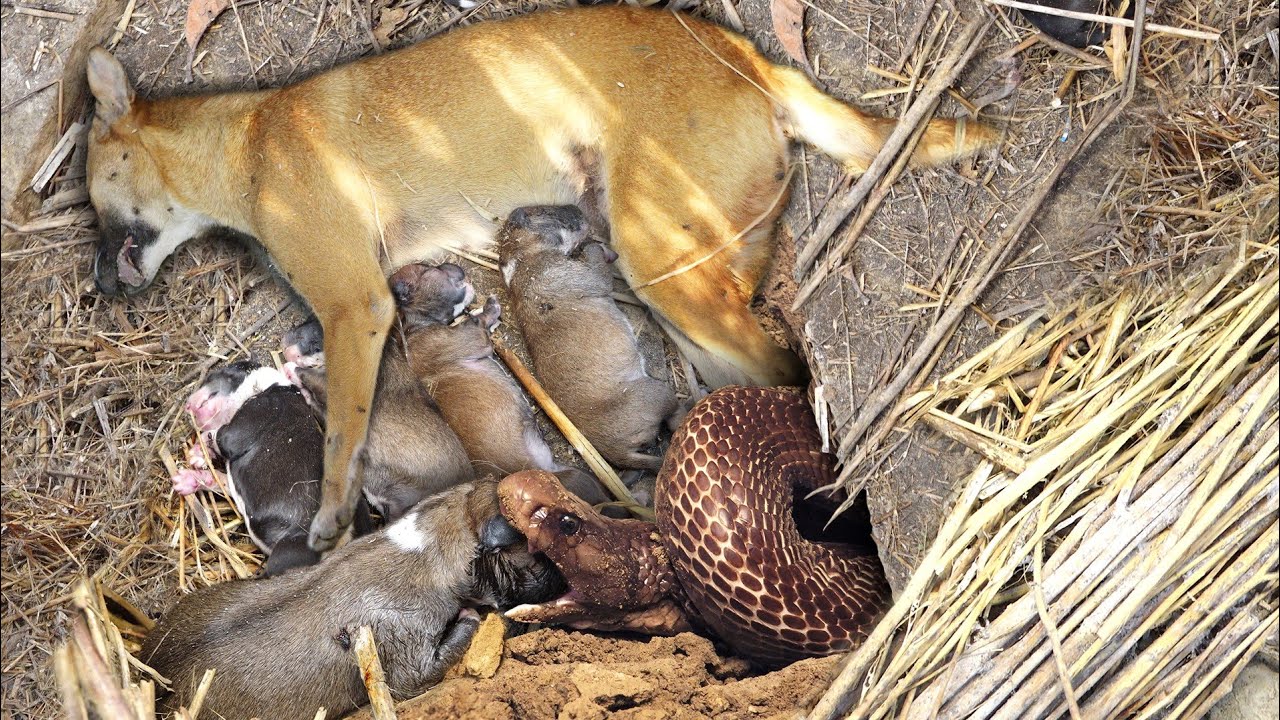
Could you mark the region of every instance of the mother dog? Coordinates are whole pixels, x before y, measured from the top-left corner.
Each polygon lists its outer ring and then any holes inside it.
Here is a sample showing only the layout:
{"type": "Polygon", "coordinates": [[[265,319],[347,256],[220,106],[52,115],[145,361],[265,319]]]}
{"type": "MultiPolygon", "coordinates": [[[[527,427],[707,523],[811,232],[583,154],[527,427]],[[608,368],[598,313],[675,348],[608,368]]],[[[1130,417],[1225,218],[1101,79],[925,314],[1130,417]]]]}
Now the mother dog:
{"type": "MultiPolygon", "coordinates": [[[[88,191],[102,223],[94,276],[102,293],[136,294],[151,282],[164,259],[184,242],[212,228],[228,228],[256,239],[322,322],[330,385],[322,508],[311,525],[311,546],[327,550],[349,523],[361,480],[360,461],[382,346],[395,312],[386,274],[435,253],[441,243],[465,247],[492,242],[495,219],[522,205],[582,204],[608,227],[623,275],[711,385],[795,383],[803,373],[795,355],[771,342],[748,309],[771,255],[774,221],[784,203],[789,137],[805,141],[860,173],[874,156],[894,121],[870,117],[817,91],[800,71],[771,64],[743,37],[696,18],[621,6],[548,11],[459,30],[399,51],[362,59],[284,88],[149,101],[136,98],[123,67],[103,49],[90,53],[87,78],[97,104],[88,153],[88,191]]],[[[913,157],[918,165],[942,162],[980,148],[995,137],[987,127],[937,120],[930,125],[913,157]]]]}

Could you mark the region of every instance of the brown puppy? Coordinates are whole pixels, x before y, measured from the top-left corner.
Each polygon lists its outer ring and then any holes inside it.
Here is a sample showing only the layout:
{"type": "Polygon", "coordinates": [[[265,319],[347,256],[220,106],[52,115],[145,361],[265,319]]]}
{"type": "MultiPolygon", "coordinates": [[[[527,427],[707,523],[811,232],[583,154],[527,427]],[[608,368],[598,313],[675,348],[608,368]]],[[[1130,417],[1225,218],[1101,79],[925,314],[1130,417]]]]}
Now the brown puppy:
{"type": "MultiPolygon", "coordinates": [[[[256,239],[324,324],[326,358],[333,381],[328,413],[322,507],[310,529],[313,548],[328,549],[350,522],[361,480],[357,455],[366,438],[379,358],[395,309],[383,278],[394,269],[435,254],[441,242],[474,246],[490,243],[496,226],[469,201],[481,197],[499,218],[524,205],[579,202],[587,191],[599,196],[621,272],[710,384],[793,384],[804,372],[796,356],[771,342],[748,308],[771,257],[773,224],[785,201],[789,138],[810,143],[857,174],[865,169],[895,123],[869,116],[819,92],[801,72],[768,62],[744,37],[694,17],[621,6],[556,10],[460,28],[407,49],[371,56],[284,88],[149,101],[136,99],[123,67],[103,49],[90,52],[87,81],[98,103],[88,143],[87,187],[102,224],[94,274],[100,291],[115,295],[141,292],[178,245],[216,227],[256,239]]],[[[976,151],[998,136],[988,127],[934,119],[912,156],[917,164],[936,164],[976,151]]]]}
{"type": "MultiPolygon", "coordinates": [[[[382,357],[370,422],[369,438],[365,446],[363,493],[388,522],[396,520],[420,500],[455,485],[474,479],[475,475],[462,444],[411,371],[403,345],[393,337],[386,344],[382,357]]],[[[321,324],[313,319],[291,330],[284,338],[285,374],[305,391],[314,408],[323,413],[327,402],[327,376],[321,342],[321,324]]]]}
{"type": "Polygon", "coordinates": [[[360,626],[371,625],[391,692],[398,700],[413,696],[436,684],[465,651],[479,622],[473,611],[462,611],[465,604],[505,607],[524,602],[535,602],[562,591],[562,580],[549,564],[526,553],[521,537],[509,535],[509,526],[499,520],[494,481],[488,480],[451,488],[420,503],[410,513],[381,532],[358,539],[331,554],[318,564],[270,579],[226,582],[190,594],[164,615],[145,640],[139,657],[174,683],[167,710],[189,703],[205,669],[217,670],[202,708],[214,718],[312,718],[322,706],[336,718],[368,701],[352,644],[360,626]]]}
{"type": "Polygon", "coordinates": [[[610,499],[597,480],[581,471],[558,464],[534,421],[530,405],[514,380],[504,371],[494,356],[490,333],[500,319],[501,309],[495,298],[489,297],[481,313],[454,324],[476,294],[460,266],[447,263],[435,267],[412,263],[393,274],[390,283],[399,308],[411,372],[434,399],[451,428],[456,432],[478,472],[503,476],[525,469],[543,469],[557,474],[568,488],[590,504],[600,504],[610,499]]]}
{"type": "Polygon", "coordinates": [[[498,244],[501,271],[511,293],[514,313],[539,379],[559,406],[607,460],[616,466],[659,470],[663,459],[639,451],[654,442],[660,426],[678,409],[671,386],[648,375],[631,325],[612,299],[612,274],[605,248],[598,243],[587,243],[587,220],[578,208],[571,206],[517,208],[499,231],[498,244]]]}

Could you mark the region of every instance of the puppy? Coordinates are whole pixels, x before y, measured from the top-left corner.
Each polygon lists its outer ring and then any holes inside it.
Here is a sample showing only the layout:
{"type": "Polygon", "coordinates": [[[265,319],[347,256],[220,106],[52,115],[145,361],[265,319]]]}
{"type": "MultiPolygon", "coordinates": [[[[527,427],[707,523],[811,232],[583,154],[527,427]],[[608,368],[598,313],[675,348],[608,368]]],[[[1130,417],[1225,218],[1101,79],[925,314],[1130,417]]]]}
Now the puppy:
{"type": "Polygon", "coordinates": [[[612,299],[612,277],[607,250],[597,242],[584,245],[588,223],[581,210],[572,206],[520,208],[512,212],[499,233],[498,244],[501,271],[511,293],[514,313],[539,378],[553,398],[602,455],[616,466],[659,470],[662,458],[639,452],[639,448],[654,443],[660,425],[674,414],[678,405],[669,384],[648,376],[630,323],[612,299]]]}
{"type": "MultiPolygon", "coordinates": [[[[211,453],[226,460],[229,493],[245,522],[250,537],[268,556],[263,572],[269,576],[319,561],[319,554],[308,547],[307,536],[311,521],[320,504],[320,483],[323,471],[323,430],[300,393],[279,370],[240,360],[215,370],[185,404],[211,453]]],[[[197,445],[191,456],[193,468],[179,472],[173,479],[174,489],[182,495],[217,487],[208,463],[197,445]]]]}
{"type": "Polygon", "coordinates": [[[494,354],[490,334],[501,318],[501,309],[495,297],[488,298],[481,313],[453,325],[476,295],[460,266],[447,263],[435,267],[417,263],[400,268],[389,281],[397,303],[412,373],[435,400],[449,425],[455,430],[478,472],[504,476],[524,469],[543,469],[557,474],[569,489],[590,504],[600,504],[610,499],[596,479],[575,468],[567,468],[557,463],[536,425],[531,408],[515,381],[503,370],[494,354]]]}
{"type": "MultiPolygon", "coordinates": [[[[463,445],[412,373],[402,344],[393,334],[384,348],[371,414],[369,436],[365,446],[363,491],[367,500],[388,521],[396,520],[420,500],[452,486],[472,480],[475,476],[463,445]]],[[[320,323],[313,318],[288,332],[282,342],[286,360],[285,373],[301,387],[316,410],[323,415],[327,401],[327,384],[320,323]]]]}
{"type": "Polygon", "coordinates": [[[358,629],[367,624],[372,630],[392,694],[397,700],[417,695],[436,683],[464,653],[478,625],[478,616],[465,605],[487,605],[499,608],[546,599],[563,590],[563,580],[548,562],[529,555],[520,536],[485,529],[499,515],[493,480],[456,486],[423,501],[384,531],[358,539],[337,550],[317,565],[270,579],[226,582],[196,591],[180,600],[145,638],[139,658],[173,682],[172,693],[163,704],[167,711],[189,703],[205,670],[217,671],[202,708],[211,718],[311,719],[322,706],[330,717],[339,717],[368,701],[353,647],[358,629]]]}

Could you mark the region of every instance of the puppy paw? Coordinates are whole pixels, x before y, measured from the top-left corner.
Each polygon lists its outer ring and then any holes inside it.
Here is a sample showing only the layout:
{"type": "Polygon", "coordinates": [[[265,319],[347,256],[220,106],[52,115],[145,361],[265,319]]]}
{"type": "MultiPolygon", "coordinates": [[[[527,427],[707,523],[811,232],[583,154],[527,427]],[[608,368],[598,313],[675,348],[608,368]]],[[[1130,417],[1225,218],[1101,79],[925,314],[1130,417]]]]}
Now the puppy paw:
{"type": "Polygon", "coordinates": [[[217,485],[212,472],[206,469],[188,469],[180,471],[171,478],[174,491],[183,496],[190,495],[200,490],[217,488],[217,485]]]}
{"type": "Polygon", "coordinates": [[[187,449],[185,455],[187,463],[190,467],[199,470],[208,470],[211,466],[209,459],[206,455],[203,444],[197,438],[187,449]]]}
{"type": "Polygon", "coordinates": [[[282,372],[288,381],[295,386],[302,387],[302,384],[298,375],[298,364],[296,359],[284,364],[281,368],[282,372]]]}

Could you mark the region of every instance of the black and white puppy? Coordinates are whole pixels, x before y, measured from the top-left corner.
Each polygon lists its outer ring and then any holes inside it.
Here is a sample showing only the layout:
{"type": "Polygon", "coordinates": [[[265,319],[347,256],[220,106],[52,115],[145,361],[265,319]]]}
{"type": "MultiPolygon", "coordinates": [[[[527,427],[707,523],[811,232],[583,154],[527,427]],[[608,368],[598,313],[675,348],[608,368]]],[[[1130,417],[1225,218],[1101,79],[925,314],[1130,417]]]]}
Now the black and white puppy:
{"type": "Polygon", "coordinates": [[[308,547],[307,539],[310,523],[320,504],[320,482],[323,472],[323,431],[301,393],[279,370],[240,360],[213,371],[185,403],[213,458],[205,458],[198,443],[189,457],[193,467],[172,477],[175,491],[185,496],[201,489],[218,489],[211,468],[211,459],[224,458],[228,479],[227,489],[245,522],[250,538],[269,556],[263,573],[270,576],[319,561],[319,555],[308,547]]]}

